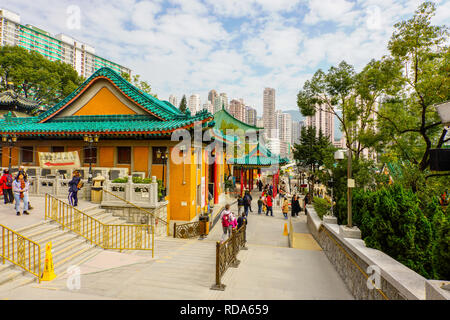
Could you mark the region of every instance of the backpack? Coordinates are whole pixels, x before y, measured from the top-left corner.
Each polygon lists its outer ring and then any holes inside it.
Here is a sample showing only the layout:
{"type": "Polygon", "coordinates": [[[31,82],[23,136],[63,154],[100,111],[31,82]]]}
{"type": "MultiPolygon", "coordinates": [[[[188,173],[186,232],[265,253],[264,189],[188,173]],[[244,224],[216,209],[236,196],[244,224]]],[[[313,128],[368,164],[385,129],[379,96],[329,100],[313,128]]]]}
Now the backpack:
{"type": "Polygon", "coordinates": [[[5,183],[7,187],[11,187],[13,182],[12,176],[8,174],[6,177],[6,181],[5,183]]]}
{"type": "Polygon", "coordinates": [[[230,224],[230,212],[226,213],[222,216],[222,226],[224,227],[228,227],[230,224]]]}

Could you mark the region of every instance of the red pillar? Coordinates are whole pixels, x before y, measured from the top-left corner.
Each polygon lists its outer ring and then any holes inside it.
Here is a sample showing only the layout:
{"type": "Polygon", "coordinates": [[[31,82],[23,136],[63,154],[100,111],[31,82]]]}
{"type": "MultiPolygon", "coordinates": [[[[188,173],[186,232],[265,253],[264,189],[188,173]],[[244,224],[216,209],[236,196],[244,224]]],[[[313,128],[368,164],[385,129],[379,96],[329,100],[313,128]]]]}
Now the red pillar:
{"type": "Polygon", "coordinates": [[[215,158],[214,165],[214,204],[218,204],[219,202],[219,194],[218,190],[219,178],[217,159],[217,153],[215,158]]]}
{"type": "Polygon", "coordinates": [[[252,191],[254,186],[254,169],[252,169],[254,168],[250,169],[250,191],[252,191]]]}
{"type": "Polygon", "coordinates": [[[244,189],[248,188],[247,187],[247,171],[245,168],[243,171],[243,180],[244,178],[243,183],[244,189]]]}
{"type": "Polygon", "coordinates": [[[243,196],[244,180],[243,168],[241,166],[240,173],[240,180],[241,192],[241,196],[243,196]]]}

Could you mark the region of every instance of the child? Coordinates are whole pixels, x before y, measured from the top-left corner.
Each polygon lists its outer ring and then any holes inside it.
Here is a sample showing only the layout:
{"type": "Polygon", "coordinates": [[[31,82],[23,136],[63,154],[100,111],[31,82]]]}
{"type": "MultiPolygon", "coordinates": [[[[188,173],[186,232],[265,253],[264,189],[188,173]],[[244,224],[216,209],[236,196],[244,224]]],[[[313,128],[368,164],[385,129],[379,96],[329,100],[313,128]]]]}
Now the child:
{"type": "Polygon", "coordinates": [[[285,197],[283,201],[282,207],[282,211],[285,218],[286,219],[288,218],[287,213],[288,215],[289,209],[289,203],[287,198],[285,197]]]}
{"type": "Polygon", "coordinates": [[[264,203],[263,201],[263,197],[261,196],[258,201],[258,214],[261,214],[262,212],[262,208],[264,203]]]}

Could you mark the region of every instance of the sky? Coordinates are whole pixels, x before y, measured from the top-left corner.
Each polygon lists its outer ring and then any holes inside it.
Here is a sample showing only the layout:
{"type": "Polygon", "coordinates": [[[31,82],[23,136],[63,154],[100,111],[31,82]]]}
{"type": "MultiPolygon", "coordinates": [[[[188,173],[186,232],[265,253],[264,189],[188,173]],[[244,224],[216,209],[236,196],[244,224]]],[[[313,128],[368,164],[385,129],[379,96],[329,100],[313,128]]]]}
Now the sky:
{"type": "MultiPolygon", "coordinates": [[[[387,44],[394,30],[394,23],[410,18],[422,1],[410,0],[197,0],[156,0],[148,1],[126,0],[102,0],[88,1],[0,0],[0,7],[20,14],[22,24],[31,24],[53,34],[64,33],[95,48],[96,54],[132,69],[132,74],[141,74],[141,79],[149,82],[154,93],[162,100],[168,100],[170,94],[177,96],[179,102],[184,93],[188,99],[191,94],[200,94],[202,104],[206,102],[209,89],[227,93],[229,100],[243,98],[245,103],[258,109],[258,117],[262,115],[263,89],[267,87],[276,89],[276,109],[287,110],[297,109],[296,94],[318,69],[326,70],[344,60],[353,65],[358,72],[372,59],[378,59],[387,53],[387,44]]],[[[450,20],[450,0],[435,1],[438,11],[433,22],[437,24],[447,24],[450,20]]]]}

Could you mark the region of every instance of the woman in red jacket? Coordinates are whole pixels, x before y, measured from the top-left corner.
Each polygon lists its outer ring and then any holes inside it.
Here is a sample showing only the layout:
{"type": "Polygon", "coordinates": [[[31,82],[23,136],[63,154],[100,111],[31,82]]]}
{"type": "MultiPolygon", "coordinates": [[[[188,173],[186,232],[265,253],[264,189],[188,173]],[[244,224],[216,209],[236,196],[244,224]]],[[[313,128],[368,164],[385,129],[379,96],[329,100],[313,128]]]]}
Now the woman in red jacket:
{"type": "Polygon", "coordinates": [[[15,202],[14,201],[14,199],[12,190],[12,186],[13,180],[12,176],[9,172],[9,169],[5,169],[1,178],[0,179],[0,185],[3,190],[4,200],[5,205],[6,204],[15,202]]]}

